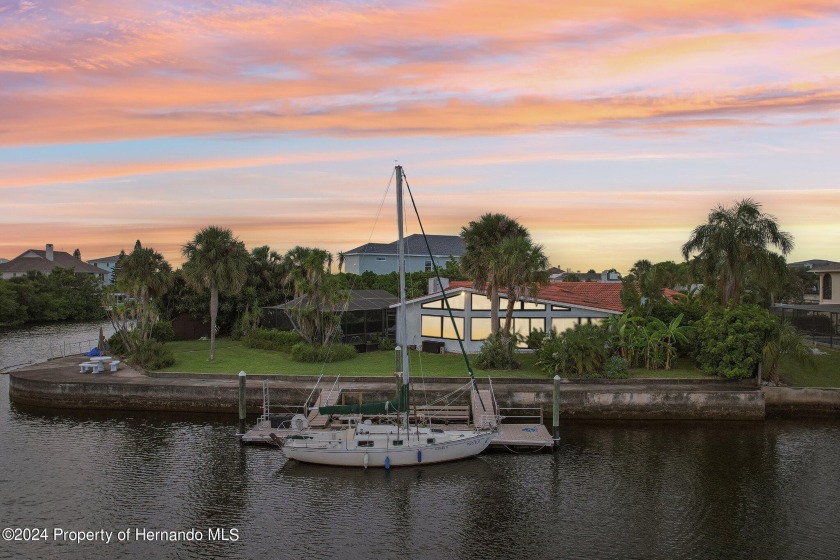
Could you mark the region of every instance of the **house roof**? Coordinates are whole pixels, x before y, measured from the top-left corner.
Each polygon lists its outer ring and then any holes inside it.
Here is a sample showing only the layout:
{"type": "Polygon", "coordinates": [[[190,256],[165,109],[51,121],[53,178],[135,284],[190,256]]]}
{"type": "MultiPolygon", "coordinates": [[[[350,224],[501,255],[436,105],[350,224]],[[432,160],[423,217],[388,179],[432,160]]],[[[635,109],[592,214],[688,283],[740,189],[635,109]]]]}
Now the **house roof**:
{"type": "MultiPolygon", "coordinates": [[[[622,313],[625,309],[621,302],[620,294],[622,287],[622,283],[610,282],[563,282],[544,284],[540,286],[535,299],[545,301],[553,304],[587,308],[622,313]]],[[[466,281],[452,281],[446,290],[473,288],[473,283],[466,281]]],[[[663,294],[671,300],[681,293],[666,288],[663,294]]],[[[500,290],[500,294],[505,294],[507,290],[500,290]]]]}
{"type": "Polygon", "coordinates": [[[810,269],[810,272],[818,273],[827,272],[840,272],[840,263],[832,263],[834,264],[829,264],[822,266],[816,266],[810,269]]]}
{"type": "MultiPolygon", "coordinates": [[[[349,304],[346,309],[342,306],[330,310],[332,311],[362,311],[386,309],[393,304],[398,302],[398,298],[384,290],[351,290],[351,298],[349,304]]],[[[271,309],[293,309],[298,307],[307,300],[306,296],[293,299],[283,304],[269,307],[271,309]]]]}
{"type": "MultiPolygon", "coordinates": [[[[465,251],[463,240],[459,235],[426,235],[432,255],[446,257],[450,256],[461,257],[465,251]]],[[[368,243],[346,252],[345,255],[399,255],[399,249],[398,240],[391,243],[368,243]]],[[[405,237],[405,253],[411,255],[429,255],[422,234],[413,234],[405,237]]]]}
{"type": "Polygon", "coordinates": [[[96,267],[85,262],[64,251],[53,251],[53,261],[46,259],[46,250],[40,250],[30,249],[6,263],[0,264],[0,273],[5,272],[9,272],[24,273],[30,271],[39,271],[47,274],[51,272],[54,267],[70,268],[75,270],[75,272],[101,275],[105,272],[100,268],[96,267]]]}
{"type": "Polygon", "coordinates": [[[821,267],[830,265],[835,266],[840,265],[840,263],[833,261],[826,260],[822,259],[810,259],[810,260],[788,263],[786,264],[790,268],[800,268],[813,269],[817,267],[821,267]]]}
{"type": "Polygon", "coordinates": [[[95,259],[91,259],[86,261],[91,264],[98,263],[112,263],[110,262],[116,263],[121,255],[116,255],[114,256],[104,257],[95,259]]]}

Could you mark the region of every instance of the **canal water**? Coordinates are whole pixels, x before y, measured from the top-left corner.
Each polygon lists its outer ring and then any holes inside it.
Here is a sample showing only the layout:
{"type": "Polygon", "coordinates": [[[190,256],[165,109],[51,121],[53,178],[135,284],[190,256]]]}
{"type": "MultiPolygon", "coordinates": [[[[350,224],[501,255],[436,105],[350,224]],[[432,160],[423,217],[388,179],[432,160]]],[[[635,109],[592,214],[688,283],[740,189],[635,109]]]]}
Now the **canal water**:
{"type": "Polygon", "coordinates": [[[0,328],[0,372],[26,364],[43,362],[55,357],[86,352],[97,345],[100,328],[107,339],[115,332],[111,322],[107,321],[44,323],[11,328],[0,328]]]}
{"type": "Polygon", "coordinates": [[[0,558],[221,558],[464,559],[555,558],[837,559],[840,546],[840,424],[837,420],[771,420],[766,422],[598,423],[564,423],[557,452],[540,454],[490,454],[458,463],[383,471],[328,468],[287,462],[277,448],[241,447],[235,438],[235,417],[130,413],[60,412],[19,407],[8,403],[8,375],[0,376],[0,526],[29,532],[29,542],[0,540],[0,558]],[[90,531],[89,538],[105,538],[111,530],[111,542],[73,542],[74,531],[90,531]],[[40,531],[41,542],[31,541],[33,528],[40,531]]]}

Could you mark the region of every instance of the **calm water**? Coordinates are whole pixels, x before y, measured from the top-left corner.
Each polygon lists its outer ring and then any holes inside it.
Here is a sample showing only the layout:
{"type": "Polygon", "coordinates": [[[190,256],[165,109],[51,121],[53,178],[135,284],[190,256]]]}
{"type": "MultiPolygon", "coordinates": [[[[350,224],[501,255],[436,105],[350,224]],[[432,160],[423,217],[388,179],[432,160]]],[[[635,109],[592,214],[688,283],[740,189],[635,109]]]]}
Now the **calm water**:
{"type": "Polygon", "coordinates": [[[100,326],[106,338],[111,336],[114,331],[111,321],[94,321],[96,322],[53,323],[30,325],[14,328],[0,328],[0,372],[18,365],[43,362],[53,357],[61,356],[63,352],[69,354],[85,352],[97,344],[100,326]]]}
{"type": "Polygon", "coordinates": [[[0,376],[0,526],[47,528],[48,543],[0,542],[1,558],[458,558],[475,559],[498,558],[838,558],[840,543],[840,421],[772,421],[765,423],[698,423],[566,424],[559,451],[552,454],[493,454],[454,464],[382,471],[347,470],[287,463],[279,450],[240,446],[233,436],[236,422],[234,417],[100,413],[60,413],[9,406],[7,375],[0,376]],[[53,541],[54,529],[85,530],[131,530],[131,542],[73,544],[53,541]],[[195,528],[204,534],[201,542],[135,542],[136,530],[183,531],[195,528]],[[236,529],[237,541],[208,541],[210,529],[236,529]]]}

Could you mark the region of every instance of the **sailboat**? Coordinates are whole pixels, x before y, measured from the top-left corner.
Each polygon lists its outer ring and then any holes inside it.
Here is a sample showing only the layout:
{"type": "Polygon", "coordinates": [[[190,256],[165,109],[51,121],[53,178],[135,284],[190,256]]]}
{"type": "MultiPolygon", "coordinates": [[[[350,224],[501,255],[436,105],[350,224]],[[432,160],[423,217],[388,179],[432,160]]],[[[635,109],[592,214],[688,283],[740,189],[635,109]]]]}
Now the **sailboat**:
{"type": "MultiPolygon", "coordinates": [[[[303,462],[334,466],[386,468],[445,462],[473,457],[484,451],[499,431],[495,429],[476,428],[472,429],[443,429],[420,425],[416,419],[413,423],[409,413],[410,387],[406,319],[405,249],[403,227],[403,169],[398,164],[395,168],[396,182],[399,255],[400,301],[398,312],[397,343],[401,349],[401,367],[402,381],[397,396],[390,401],[352,405],[320,406],[319,413],[325,415],[376,415],[380,418],[390,418],[391,422],[374,424],[369,420],[338,430],[305,430],[286,437],[282,444],[287,458],[303,462]]],[[[476,390],[471,370],[472,391],[476,390]]]]}

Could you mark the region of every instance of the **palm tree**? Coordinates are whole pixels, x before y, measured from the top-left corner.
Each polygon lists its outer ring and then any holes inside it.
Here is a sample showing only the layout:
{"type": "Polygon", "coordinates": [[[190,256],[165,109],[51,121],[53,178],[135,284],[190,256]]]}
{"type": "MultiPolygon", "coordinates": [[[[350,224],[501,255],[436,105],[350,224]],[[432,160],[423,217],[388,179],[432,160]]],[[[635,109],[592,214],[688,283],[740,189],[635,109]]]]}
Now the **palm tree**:
{"type": "Polygon", "coordinates": [[[502,330],[503,337],[509,338],[513,312],[516,302],[527,296],[535,297],[538,284],[548,282],[548,258],[545,256],[542,245],[534,244],[528,236],[516,236],[503,241],[499,248],[501,259],[501,265],[497,277],[499,284],[507,290],[507,306],[504,326],[502,330]]]}
{"type": "Polygon", "coordinates": [[[346,258],[346,254],[343,252],[339,251],[337,254],[338,258],[338,270],[340,274],[343,270],[346,258]]]}
{"type": "Polygon", "coordinates": [[[780,230],[775,217],[761,212],[761,205],[751,199],[744,199],[730,207],[717,206],[710,212],[707,223],[696,227],[682,248],[683,257],[687,260],[691,254],[697,252],[696,260],[705,276],[717,283],[722,304],[733,304],[739,301],[749,269],[758,267],[769,260],[771,253],[767,246],[776,246],[784,256],[792,250],[794,243],[791,234],[780,230]]]}
{"type": "Polygon", "coordinates": [[[332,254],[322,249],[302,247],[298,246],[287,252],[284,258],[284,267],[286,271],[282,282],[293,287],[295,297],[300,299],[297,306],[292,312],[292,318],[299,333],[310,343],[323,345],[331,341],[340,328],[340,314],[335,311],[347,305],[350,296],[348,291],[340,289],[335,277],[330,274],[332,254]]]}
{"type": "Polygon", "coordinates": [[[505,240],[516,237],[528,237],[528,231],[515,220],[505,215],[488,213],[481,216],[479,220],[470,222],[467,226],[462,228],[461,235],[465,245],[465,252],[460,264],[464,273],[473,280],[475,289],[487,292],[491,304],[491,333],[496,334],[499,329],[499,275],[505,266],[505,260],[500,248],[505,240]]]}
{"type": "Polygon", "coordinates": [[[126,304],[110,306],[112,317],[121,323],[115,327],[127,349],[134,350],[135,343],[145,341],[150,337],[152,326],[158,317],[157,301],[172,285],[173,281],[171,267],[161,254],[150,248],[143,248],[139,240],[130,254],[121,254],[115,268],[116,288],[130,297],[126,304]],[[128,337],[128,330],[130,322],[134,322],[135,335],[128,337]],[[114,313],[125,316],[115,318],[114,313]]]}
{"type": "Polygon", "coordinates": [[[182,268],[185,279],[189,285],[198,290],[210,290],[211,345],[210,350],[210,362],[215,358],[215,337],[219,292],[231,292],[239,290],[247,280],[249,255],[243,243],[235,238],[231,230],[215,226],[209,226],[196,233],[195,238],[182,247],[182,254],[187,259],[182,268]]]}
{"type": "Polygon", "coordinates": [[[815,362],[810,346],[799,330],[786,320],[780,320],[767,336],[762,352],[762,366],[767,371],[771,381],[775,384],[779,385],[779,376],[778,367],[783,356],[790,356],[796,361],[801,364],[813,367],[815,362]]]}

